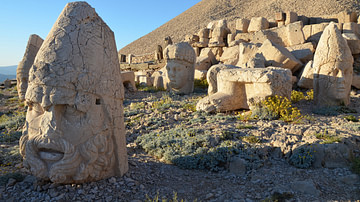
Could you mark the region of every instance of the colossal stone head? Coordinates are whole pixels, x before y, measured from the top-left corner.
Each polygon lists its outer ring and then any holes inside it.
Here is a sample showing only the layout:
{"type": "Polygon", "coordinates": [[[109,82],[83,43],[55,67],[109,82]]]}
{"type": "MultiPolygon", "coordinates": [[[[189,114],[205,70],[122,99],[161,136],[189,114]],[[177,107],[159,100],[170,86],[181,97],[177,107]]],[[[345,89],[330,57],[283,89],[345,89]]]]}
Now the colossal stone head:
{"type": "Polygon", "coordinates": [[[313,65],[314,69],[314,99],[316,104],[324,106],[339,105],[343,104],[347,106],[350,102],[350,94],[353,72],[353,57],[346,41],[342,36],[335,23],[330,23],[325,29],[321,37],[314,56],[314,61],[313,65]]]}
{"type": "Polygon", "coordinates": [[[34,34],[29,37],[29,38],[25,52],[25,53],[22,60],[19,64],[17,68],[17,73],[16,77],[17,81],[17,85],[18,95],[20,100],[23,101],[25,100],[25,95],[28,85],[28,81],[29,71],[31,67],[32,66],[37,53],[41,46],[43,42],[42,38],[35,34],[34,34]]]}
{"type": "Polygon", "coordinates": [[[97,14],[93,8],[85,2],[77,2],[67,4],[38,52],[29,74],[29,86],[27,90],[25,99],[29,107],[27,112],[25,127],[20,142],[20,152],[24,159],[24,163],[35,176],[53,181],[57,183],[77,183],[98,180],[115,175],[122,176],[128,169],[123,117],[123,100],[124,92],[121,77],[116,46],[113,33],[97,14]]]}
{"type": "Polygon", "coordinates": [[[184,94],[188,94],[192,92],[194,87],[194,77],[195,65],[196,57],[194,49],[186,42],[181,42],[183,43],[178,43],[173,45],[169,45],[165,48],[164,53],[164,57],[166,61],[166,72],[167,78],[169,82],[168,85],[168,89],[176,93],[184,94]]]}

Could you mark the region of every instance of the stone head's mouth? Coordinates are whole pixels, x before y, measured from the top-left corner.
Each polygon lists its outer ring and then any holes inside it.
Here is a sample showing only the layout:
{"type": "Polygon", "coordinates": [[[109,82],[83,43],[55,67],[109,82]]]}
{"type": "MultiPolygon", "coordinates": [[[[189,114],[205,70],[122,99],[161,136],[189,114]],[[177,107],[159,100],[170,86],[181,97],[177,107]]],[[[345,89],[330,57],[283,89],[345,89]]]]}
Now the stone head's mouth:
{"type": "Polygon", "coordinates": [[[59,147],[58,149],[55,145],[51,144],[41,143],[43,144],[39,144],[37,148],[38,150],[39,157],[44,160],[49,161],[58,161],[62,159],[64,155],[64,152],[61,151],[59,147]]]}
{"type": "Polygon", "coordinates": [[[61,152],[55,150],[49,149],[39,149],[38,153],[39,153],[40,158],[47,161],[58,161],[62,159],[64,155],[64,154],[65,153],[61,152]]]}

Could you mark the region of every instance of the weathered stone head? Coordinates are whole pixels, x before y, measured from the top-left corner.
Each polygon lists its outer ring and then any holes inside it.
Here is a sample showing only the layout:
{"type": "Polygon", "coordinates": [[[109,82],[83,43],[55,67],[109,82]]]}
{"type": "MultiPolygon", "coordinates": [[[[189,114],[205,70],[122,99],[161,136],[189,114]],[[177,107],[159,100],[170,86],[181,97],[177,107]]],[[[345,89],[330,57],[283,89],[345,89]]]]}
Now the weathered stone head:
{"type": "Polygon", "coordinates": [[[128,170],[123,118],[123,101],[124,91],[120,73],[117,51],[113,33],[97,14],[93,8],[85,2],[77,2],[67,4],[40,49],[29,74],[29,86],[26,93],[26,101],[29,107],[26,117],[26,124],[20,142],[20,152],[24,159],[24,165],[28,167],[35,176],[47,179],[57,183],[77,183],[98,180],[115,175],[121,176],[128,170]]]}
{"type": "Polygon", "coordinates": [[[342,36],[335,23],[330,23],[325,29],[321,37],[315,53],[313,66],[314,70],[314,96],[315,104],[324,106],[339,105],[343,104],[348,105],[350,102],[350,94],[353,72],[353,57],[345,39],[342,36]]]}
{"type": "Polygon", "coordinates": [[[174,92],[182,94],[188,94],[192,92],[194,87],[194,76],[196,56],[194,50],[187,42],[183,42],[172,45],[167,46],[164,51],[164,57],[166,61],[166,67],[165,65],[166,70],[167,80],[168,80],[167,89],[174,92]]]}
{"type": "Polygon", "coordinates": [[[217,24],[212,31],[212,35],[209,43],[209,47],[225,47],[224,38],[226,38],[228,33],[230,33],[230,31],[227,26],[227,21],[225,20],[219,20],[217,23],[217,24]]]}
{"type": "Polygon", "coordinates": [[[32,66],[37,53],[41,46],[43,42],[42,38],[35,34],[34,34],[29,37],[29,38],[25,52],[25,53],[22,60],[19,64],[17,68],[17,73],[16,77],[17,81],[17,85],[18,95],[20,100],[23,101],[25,100],[25,95],[28,85],[28,81],[29,71],[31,67],[32,66]]]}

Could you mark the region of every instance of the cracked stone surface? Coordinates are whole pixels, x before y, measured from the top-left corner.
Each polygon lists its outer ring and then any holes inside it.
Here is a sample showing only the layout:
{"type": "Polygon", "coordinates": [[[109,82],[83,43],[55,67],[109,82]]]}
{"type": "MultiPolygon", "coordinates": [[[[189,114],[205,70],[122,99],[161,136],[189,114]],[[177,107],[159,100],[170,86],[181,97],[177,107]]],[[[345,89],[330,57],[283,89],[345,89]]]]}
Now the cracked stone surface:
{"type": "Polygon", "coordinates": [[[85,2],[74,2],[66,5],[40,49],[29,74],[29,85],[25,98],[29,107],[27,112],[26,123],[20,143],[20,152],[24,159],[24,165],[28,167],[33,175],[57,183],[76,183],[100,180],[112,176],[121,176],[128,170],[123,117],[123,103],[124,91],[120,71],[116,46],[113,33],[90,5],[85,2]]]}

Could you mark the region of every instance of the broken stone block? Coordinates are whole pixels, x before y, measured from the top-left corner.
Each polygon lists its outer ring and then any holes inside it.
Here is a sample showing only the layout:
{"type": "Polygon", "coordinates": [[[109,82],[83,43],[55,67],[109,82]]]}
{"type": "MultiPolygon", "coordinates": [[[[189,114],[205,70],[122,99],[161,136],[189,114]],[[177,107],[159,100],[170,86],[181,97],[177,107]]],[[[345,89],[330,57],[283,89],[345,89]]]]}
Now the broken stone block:
{"type": "Polygon", "coordinates": [[[254,33],[252,36],[251,42],[256,43],[262,43],[267,39],[279,45],[284,47],[291,46],[304,43],[305,42],[305,38],[302,29],[302,22],[298,22],[292,23],[285,26],[279,27],[274,28],[266,30],[262,30],[254,33]]]}
{"type": "Polygon", "coordinates": [[[262,30],[268,29],[269,27],[269,23],[267,19],[263,17],[255,17],[251,19],[248,29],[248,32],[256,32],[262,30]]]}
{"type": "Polygon", "coordinates": [[[210,47],[223,47],[225,46],[225,42],[224,40],[230,32],[229,28],[227,26],[227,21],[225,20],[219,20],[216,25],[212,30],[212,34],[208,45],[210,47]]]}
{"type": "Polygon", "coordinates": [[[287,49],[299,60],[304,64],[305,64],[311,60],[313,59],[313,55],[315,51],[315,49],[312,43],[311,42],[307,42],[309,43],[306,43],[298,45],[287,47],[285,48],[287,49]]]}
{"type": "Polygon", "coordinates": [[[354,73],[353,76],[352,82],[352,86],[358,89],[360,89],[360,75],[354,73]]]}
{"type": "Polygon", "coordinates": [[[190,35],[186,35],[185,38],[185,42],[187,42],[191,45],[194,43],[199,42],[199,36],[198,35],[188,34],[190,35]]]}
{"type": "Polygon", "coordinates": [[[206,47],[208,46],[209,42],[210,29],[206,28],[202,28],[204,29],[200,29],[198,33],[199,39],[199,41],[192,44],[192,46],[201,48],[206,47]]]}
{"type": "Polygon", "coordinates": [[[302,65],[301,61],[300,61],[293,56],[287,49],[274,43],[269,40],[265,40],[261,47],[259,49],[264,56],[266,60],[266,66],[271,66],[280,67],[284,68],[289,69],[293,72],[297,71],[302,65]]]}
{"type": "Polygon", "coordinates": [[[242,18],[241,19],[237,19],[236,22],[236,30],[241,32],[242,33],[246,33],[248,32],[248,28],[250,23],[250,20],[242,18]]]}
{"type": "Polygon", "coordinates": [[[313,80],[314,70],[312,66],[313,62],[312,60],[308,62],[304,68],[300,78],[297,84],[299,87],[308,89],[312,89],[313,87],[313,80]]]}
{"type": "Polygon", "coordinates": [[[30,35],[25,51],[22,61],[19,64],[16,71],[17,89],[20,102],[25,100],[25,95],[28,85],[28,81],[29,71],[34,62],[37,53],[41,46],[43,42],[42,38],[35,34],[31,35],[30,35]]]}
{"type": "Polygon", "coordinates": [[[216,61],[220,61],[220,59],[223,53],[223,47],[212,47],[211,50],[215,57],[216,61]]]}
{"type": "Polygon", "coordinates": [[[139,84],[140,82],[140,78],[139,80],[140,76],[148,76],[149,74],[149,72],[145,71],[136,71],[138,72],[134,72],[135,76],[135,83],[139,84]]]}
{"type": "Polygon", "coordinates": [[[224,51],[221,57],[220,58],[220,62],[224,63],[222,64],[232,65],[236,65],[238,61],[239,57],[239,48],[238,46],[234,46],[232,47],[224,48],[224,51]]]}
{"type": "Polygon", "coordinates": [[[286,14],[285,25],[289,25],[288,24],[296,22],[298,20],[298,16],[297,13],[293,12],[288,12],[290,11],[286,12],[286,14]]]}
{"type": "Polygon", "coordinates": [[[207,71],[208,70],[199,70],[195,69],[195,71],[194,78],[199,80],[203,80],[206,79],[207,71]]]}
{"type": "Polygon", "coordinates": [[[197,57],[196,60],[195,66],[195,70],[207,70],[211,67],[212,63],[211,62],[211,58],[207,56],[200,56],[202,57],[197,57]]]}
{"type": "Polygon", "coordinates": [[[218,91],[216,93],[202,99],[196,104],[196,109],[208,112],[229,111],[240,109],[251,109],[256,104],[271,96],[277,95],[290,98],[292,85],[291,80],[291,71],[287,69],[269,67],[271,68],[261,68],[251,69],[233,68],[220,70],[217,75],[217,87],[218,91]]]}
{"type": "Polygon", "coordinates": [[[316,44],[318,43],[322,34],[324,29],[328,26],[329,23],[323,23],[319,24],[315,24],[309,25],[304,26],[303,30],[304,36],[306,41],[315,43],[316,44]]]}
{"type": "Polygon", "coordinates": [[[342,34],[343,38],[345,38],[350,49],[352,54],[355,55],[355,54],[359,54],[360,52],[360,40],[358,36],[356,34],[352,33],[344,33],[342,34]]]}
{"type": "Polygon", "coordinates": [[[206,57],[210,58],[211,64],[213,65],[218,63],[218,62],[215,57],[215,54],[213,53],[211,48],[204,48],[202,49],[201,49],[199,57],[206,57]]]}
{"type": "Polygon", "coordinates": [[[335,23],[330,23],[323,32],[315,52],[313,65],[314,71],[314,101],[316,105],[321,106],[346,105],[350,104],[350,94],[353,71],[353,64],[354,60],[349,47],[346,41],[342,36],[335,23]]]}
{"type": "Polygon", "coordinates": [[[131,92],[133,92],[137,90],[136,88],[135,81],[135,75],[133,71],[122,71],[121,74],[122,81],[125,88],[127,90],[131,92]]]}
{"type": "Polygon", "coordinates": [[[338,23],[344,23],[355,22],[356,24],[357,20],[357,16],[356,12],[346,11],[342,11],[344,12],[341,12],[336,15],[338,19],[338,23]]]}
{"type": "Polygon", "coordinates": [[[225,69],[238,68],[240,68],[232,65],[216,64],[218,65],[214,65],[208,70],[206,78],[209,85],[208,88],[208,95],[211,95],[217,92],[218,91],[217,86],[217,76],[220,71],[220,70],[225,69]]]}
{"type": "Polygon", "coordinates": [[[239,59],[237,64],[236,65],[236,66],[244,68],[258,68],[265,67],[264,62],[265,64],[265,59],[263,55],[260,53],[259,48],[261,47],[261,44],[247,43],[241,43],[239,46],[239,59]],[[260,54],[262,55],[260,57],[259,53],[260,54]]]}
{"type": "Polygon", "coordinates": [[[246,41],[249,42],[252,38],[253,33],[236,33],[235,37],[234,38],[235,41],[240,40],[246,41]]]}
{"type": "Polygon", "coordinates": [[[20,152],[24,159],[23,163],[36,177],[62,184],[75,184],[96,181],[114,176],[123,176],[128,169],[123,108],[124,92],[118,55],[113,31],[105,23],[87,2],[73,2],[66,5],[41,46],[29,74],[29,84],[25,99],[29,106],[27,113],[23,134],[20,140],[20,152]]]}
{"type": "Polygon", "coordinates": [[[276,12],[275,15],[275,20],[278,21],[285,21],[286,17],[286,14],[282,12],[276,12]]]}
{"type": "Polygon", "coordinates": [[[359,25],[353,22],[348,22],[350,23],[343,23],[342,28],[342,33],[344,34],[349,33],[353,33],[358,35],[359,33],[358,26],[359,25]]]}

